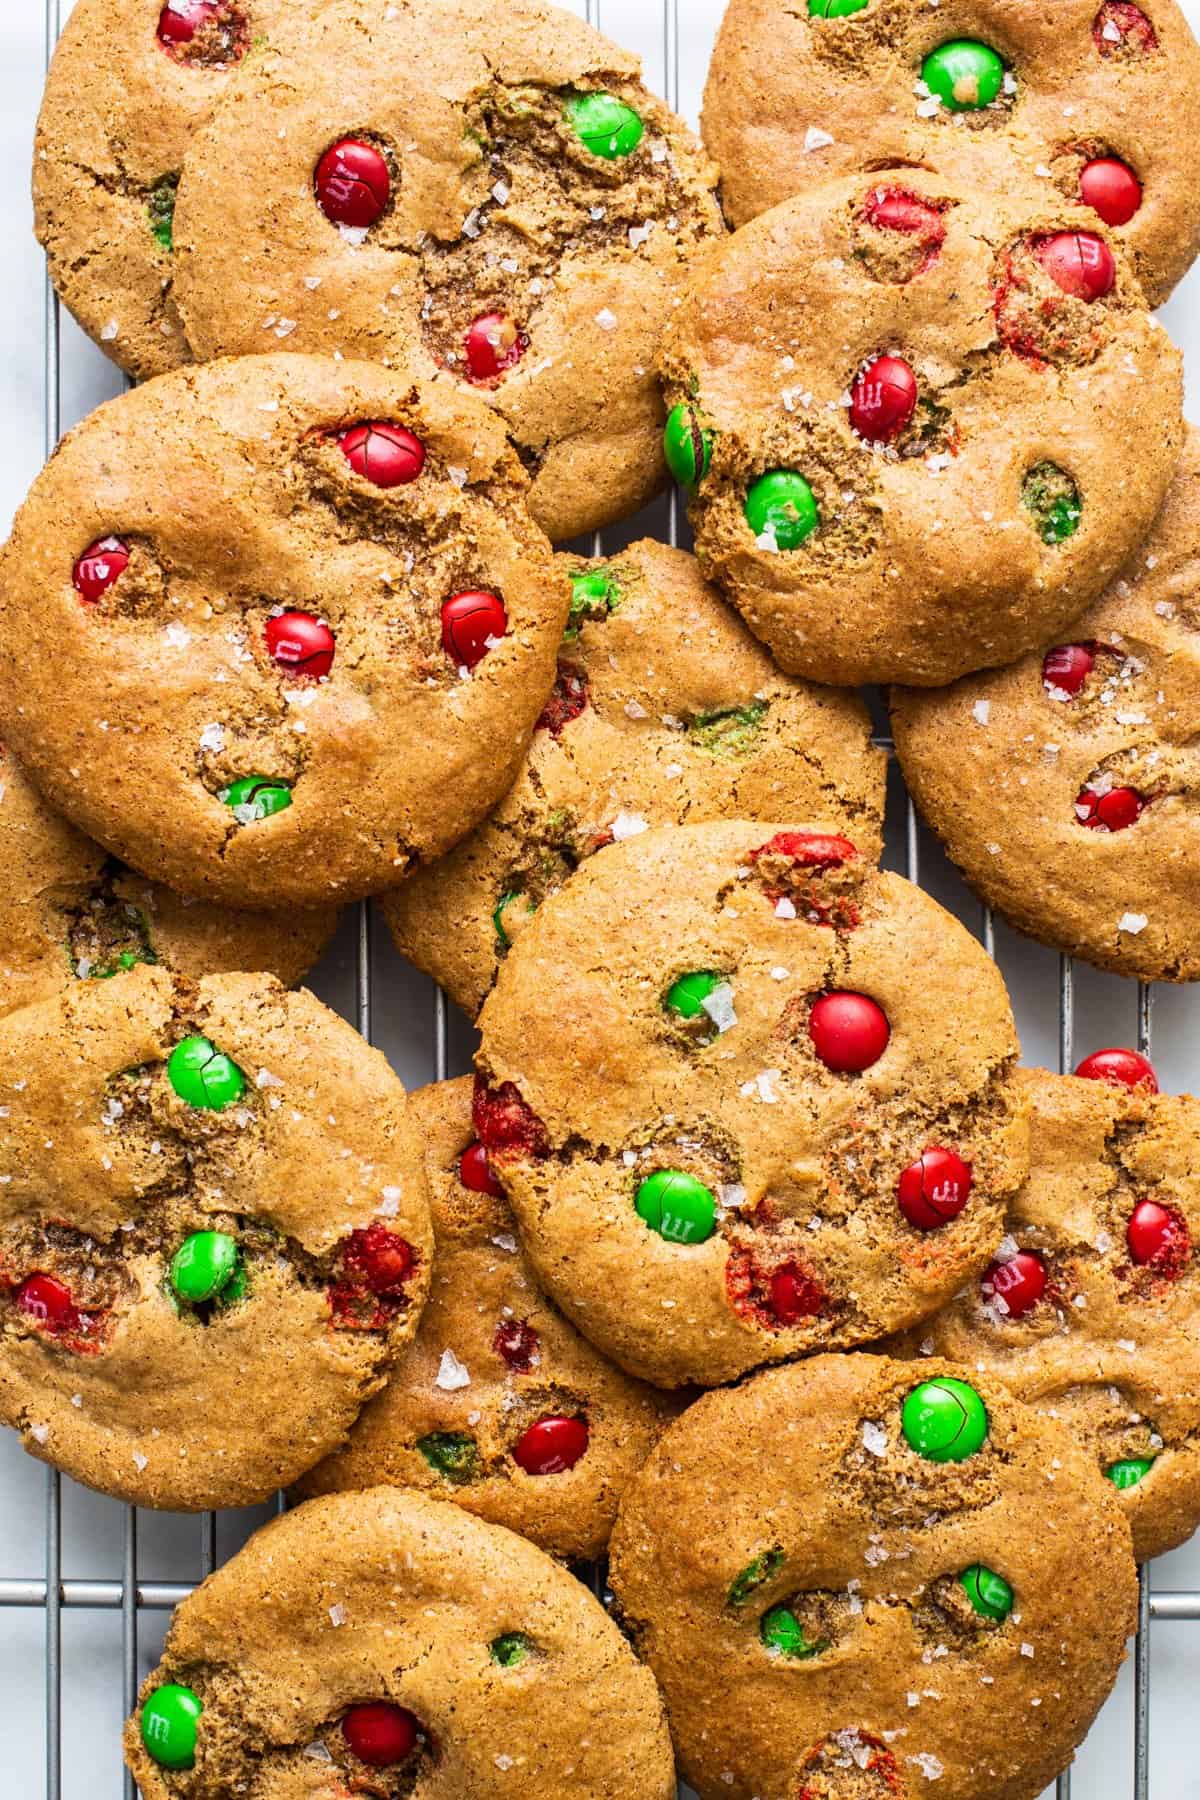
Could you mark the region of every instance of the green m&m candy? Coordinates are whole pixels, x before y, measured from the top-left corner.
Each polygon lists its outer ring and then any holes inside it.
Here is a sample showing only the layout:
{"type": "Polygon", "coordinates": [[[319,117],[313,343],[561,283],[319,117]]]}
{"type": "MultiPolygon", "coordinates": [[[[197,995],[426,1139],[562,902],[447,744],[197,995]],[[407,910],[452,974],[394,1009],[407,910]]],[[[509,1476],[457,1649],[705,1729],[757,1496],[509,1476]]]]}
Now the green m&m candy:
{"type": "Polygon", "coordinates": [[[167,1065],[168,1079],[176,1094],[188,1104],[199,1109],[222,1110],[240,1098],[245,1088],[245,1078],[240,1068],[205,1037],[194,1035],[181,1041],[173,1051],[167,1065]]]}
{"type": "Polygon", "coordinates": [[[714,972],[698,971],[682,975],[670,988],[665,1001],[666,1007],[685,1020],[699,1017],[704,1009],[704,1003],[723,983],[724,977],[714,972]]]}
{"type": "Polygon", "coordinates": [[[170,1265],[169,1276],[172,1288],[181,1301],[196,1305],[218,1298],[239,1298],[244,1291],[244,1272],[236,1240],[225,1232],[201,1231],[190,1235],[176,1252],[170,1265]],[[229,1289],[236,1286],[241,1292],[230,1294],[229,1289]],[[235,1281],[240,1272],[243,1280],[235,1281]]]}
{"type": "Polygon", "coordinates": [[[756,1590],[775,1577],[784,1565],[785,1557],[782,1548],[776,1547],[760,1554],[741,1570],[729,1587],[726,1603],[731,1607],[743,1607],[756,1590]]]}
{"type": "Polygon", "coordinates": [[[1108,1467],[1104,1472],[1115,1487],[1122,1491],[1135,1487],[1146,1477],[1153,1465],[1155,1459],[1132,1458],[1118,1461],[1108,1467]]]}
{"type": "Polygon", "coordinates": [[[590,618],[601,618],[615,610],[619,599],[619,588],[612,576],[602,570],[577,571],[571,575],[572,594],[568,618],[568,635],[576,635],[582,620],[590,618]]]}
{"type": "Polygon", "coordinates": [[[847,16],[865,9],[869,0],[808,0],[808,9],[811,17],[830,18],[847,16]]]}
{"type": "Polygon", "coordinates": [[[1022,503],[1032,516],[1035,527],[1045,544],[1054,546],[1066,541],[1078,530],[1083,511],[1082,500],[1078,487],[1069,475],[1053,462],[1043,461],[1029,470],[1022,484],[1022,503]]]}
{"type": "Polygon", "coordinates": [[[475,1480],[479,1472],[479,1454],[475,1440],[466,1433],[436,1432],[427,1435],[417,1441],[416,1448],[434,1470],[457,1485],[475,1480]]]}
{"type": "Polygon", "coordinates": [[[794,471],[776,470],[763,475],[749,488],[744,505],[745,518],[756,539],[772,538],[777,549],[787,552],[798,548],[820,524],[820,513],[811,486],[803,476],[794,471]]]}
{"type": "Polygon", "coordinates": [[[982,1564],[976,1564],[963,1571],[958,1578],[975,1612],[982,1617],[999,1622],[1005,1620],[1013,1608],[1014,1596],[1011,1586],[999,1575],[982,1564]]]}
{"type": "Polygon", "coordinates": [[[977,1453],[988,1436],[988,1416],[981,1396],[967,1383],[954,1377],[941,1377],[921,1384],[910,1392],[903,1405],[901,1422],[904,1437],[910,1447],[925,1459],[939,1463],[963,1461],[977,1453]]]}
{"type": "Polygon", "coordinates": [[[241,823],[245,824],[262,821],[288,809],[292,804],[292,796],[289,784],[261,776],[248,776],[239,779],[220,792],[220,799],[233,811],[241,823]]]}
{"type": "Polygon", "coordinates": [[[767,1610],[760,1623],[760,1637],[765,1647],[780,1654],[794,1659],[805,1660],[817,1655],[822,1647],[809,1641],[796,1614],[787,1605],[779,1605],[767,1610]]]}
{"type": "Polygon", "coordinates": [[[582,142],[592,154],[605,160],[614,160],[628,156],[638,147],[644,134],[644,124],[637,112],[613,95],[605,92],[591,92],[572,95],[566,102],[567,117],[582,142]]]}
{"type": "Polygon", "coordinates": [[[663,442],[665,459],[671,474],[679,485],[689,491],[694,490],[710,469],[713,443],[712,433],[704,427],[694,406],[681,403],[675,406],[668,415],[663,442]]]}
{"type": "Polygon", "coordinates": [[[511,946],[515,932],[532,917],[537,908],[525,893],[517,891],[510,891],[503,894],[492,914],[498,949],[502,952],[507,951],[511,946]]]}
{"type": "Polygon", "coordinates": [[[503,1634],[493,1640],[489,1648],[492,1661],[504,1668],[514,1668],[520,1666],[529,1656],[531,1647],[529,1638],[520,1631],[503,1634]]]}
{"type": "Polygon", "coordinates": [[[194,1765],[199,1720],[203,1711],[202,1702],[191,1688],[176,1684],[166,1684],[149,1696],[142,1709],[140,1727],[143,1744],[154,1761],[162,1767],[175,1770],[191,1769],[194,1765]]]}
{"type": "Polygon", "coordinates": [[[985,108],[995,101],[1004,86],[1005,65],[997,52],[984,43],[971,39],[955,39],[943,44],[927,57],[922,66],[922,79],[931,92],[948,110],[962,112],[985,108]]]}
{"type": "Polygon", "coordinates": [[[680,1244],[700,1243],[708,1239],[715,1229],[716,1203],[714,1193],[695,1177],[677,1170],[659,1170],[640,1183],[635,1200],[636,1211],[645,1223],[667,1241],[680,1244]]]}

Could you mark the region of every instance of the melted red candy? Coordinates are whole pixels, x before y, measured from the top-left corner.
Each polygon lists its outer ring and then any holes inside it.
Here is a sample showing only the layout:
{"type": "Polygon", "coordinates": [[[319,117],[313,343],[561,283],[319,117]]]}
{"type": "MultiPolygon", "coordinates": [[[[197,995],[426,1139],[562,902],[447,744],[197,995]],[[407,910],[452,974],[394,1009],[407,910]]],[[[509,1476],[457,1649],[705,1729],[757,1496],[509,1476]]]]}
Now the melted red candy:
{"type": "Polygon", "coordinates": [[[485,1147],[476,1140],[463,1153],[459,1163],[459,1178],[464,1187],[472,1191],[487,1194],[496,1198],[504,1198],[504,1190],[489,1166],[485,1147]]]}
{"type": "Polygon", "coordinates": [[[1078,795],[1075,805],[1076,816],[1086,828],[1115,832],[1127,829],[1136,823],[1148,802],[1137,790],[1127,787],[1117,787],[1102,795],[1085,788],[1078,795]]]}
{"type": "Polygon", "coordinates": [[[1081,691],[1095,664],[1096,657],[1094,645],[1079,643],[1059,646],[1047,652],[1043,660],[1042,677],[1044,686],[1075,698],[1081,691]]]}
{"type": "Polygon", "coordinates": [[[131,554],[127,545],[119,538],[111,536],[95,541],[74,564],[73,583],[85,603],[94,604],[118,581],[128,566],[131,554]]]}
{"type": "Polygon", "coordinates": [[[501,1320],[494,1335],[492,1347],[495,1352],[514,1373],[530,1373],[540,1361],[540,1339],[535,1329],[526,1322],[515,1320],[501,1320]]]}
{"type": "Polygon", "coordinates": [[[811,832],[786,831],[777,834],[769,841],[749,852],[747,860],[752,866],[765,857],[781,857],[790,859],[805,867],[820,869],[836,867],[858,858],[857,847],[847,839],[836,835],[811,832]]]}
{"type": "Polygon", "coordinates": [[[1150,1200],[1142,1200],[1134,1209],[1127,1227],[1127,1243],[1133,1263],[1141,1267],[1148,1267],[1156,1274],[1168,1280],[1177,1279],[1190,1257],[1190,1234],[1186,1218],[1178,1208],[1165,1206],[1150,1200]]]}
{"type": "Polygon", "coordinates": [[[413,1249],[407,1241],[377,1221],[364,1230],[357,1230],[351,1234],[343,1251],[343,1265],[346,1276],[350,1281],[376,1295],[391,1297],[400,1296],[416,1262],[413,1249]]]}
{"type": "Polygon", "coordinates": [[[1092,29],[1093,41],[1099,53],[1106,58],[1132,48],[1139,53],[1148,54],[1158,48],[1158,40],[1150,19],[1141,8],[1127,0],[1105,0],[1094,18],[1092,29]]]}
{"type": "Polygon", "coordinates": [[[588,705],[588,686],[586,674],[560,663],[553,691],[537,721],[537,729],[547,729],[555,739],[560,737],[565,727],[581,715],[588,705]]]}
{"type": "Polygon", "coordinates": [[[489,1087],[481,1076],[476,1076],[472,1110],[474,1128],[489,1157],[508,1155],[529,1156],[540,1159],[548,1156],[550,1146],[544,1125],[523,1099],[514,1083],[506,1082],[495,1088],[489,1087]]]}
{"type": "Polygon", "coordinates": [[[917,239],[924,250],[924,259],[916,273],[924,273],[933,263],[939,254],[946,235],[945,223],[939,210],[915,194],[899,188],[882,189],[876,188],[867,197],[863,210],[866,219],[875,229],[895,231],[917,239]]]}

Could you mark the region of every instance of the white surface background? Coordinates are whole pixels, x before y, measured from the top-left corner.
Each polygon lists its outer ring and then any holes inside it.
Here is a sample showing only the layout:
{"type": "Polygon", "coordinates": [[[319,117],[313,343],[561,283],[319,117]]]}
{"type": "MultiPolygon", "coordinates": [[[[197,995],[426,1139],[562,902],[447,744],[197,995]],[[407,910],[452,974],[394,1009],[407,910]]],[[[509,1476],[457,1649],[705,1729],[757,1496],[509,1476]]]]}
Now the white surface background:
{"type": "MultiPolygon", "coordinates": [[[[32,235],[27,173],[43,74],[44,32],[42,0],[0,0],[0,64],[7,72],[0,124],[0,236],[6,258],[0,301],[0,517],[4,531],[44,457],[44,265],[32,235]]],[[[118,1742],[123,1706],[120,1614],[64,1611],[63,1794],[70,1800],[120,1800],[123,1790],[118,1742]]],[[[1200,1732],[1196,1699],[1200,1670],[1200,1623],[1159,1622],[1152,1626],[1151,1793],[1155,1800],[1195,1800],[1200,1794],[1200,1732]]],[[[27,1797],[46,1795],[43,1672],[44,1616],[34,1610],[0,1613],[0,1716],[4,1721],[0,1794],[27,1797]]],[[[381,927],[374,932],[374,1035],[410,1087],[434,1076],[434,990],[397,959],[381,927]]],[[[40,1577],[45,1561],[46,1472],[0,1433],[0,1576],[40,1577]]],[[[1059,958],[997,926],[997,952],[1010,984],[1027,1062],[1057,1066],[1059,958]]],[[[1127,1800],[1133,1792],[1131,1663],[1075,1766],[1074,1800],[1127,1800]]],[[[125,1509],[66,1482],[63,1493],[64,1577],[120,1578],[125,1509]]],[[[1165,1089],[1195,1089],[1200,1081],[1200,992],[1159,988],[1154,1003],[1154,1057],[1165,1089]]],[[[1101,1045],[1135,1040],[1135,986],[1079,966],[1075,982],[1075,1059],[1101,1045]]],[[[192,1581],[200,1573],[201,1527],[198,1519],[139,1513],[137,1564],[142,1581],[192,1581]]],[[[644,57],[649,85],[670,93],[661,0],[591,0],[591,16],[609,34],[644,57]]],[[[63,425],[69,425],[121,386],[117,372],[63,317],[63,425]]],[[[679,0],[681,110],[694,122],[722,0],[679,0]]],[[[352,914],[312,984],[328,1002],[353,1018],[356,920],[352,914]]],[[[1180,288],[1163,317],[1190,360],[1192,416],[1200,377],[1200,270],[1180,288]]],[[[925,833],[920,834],[920,875],[926,886],[978,930],[980,910],[925,833]]],[[[1156,1589],[1200,1588],[1200,1545],[1194,1544],[1153,1566],[1156,1589]]],[[[160,1614],[143,1614],[138,1644],[138,1678],[154,1663],[166,1620],[160,1614]]],[[[218,1533],[219,1555],[227,1557],[264,1514],[222,1515],[218,1533]]],[[[467,1068],[472,1036],[465,1021],[451,1014],[450,1073],[467,1068]]],[[[888,860],[906,870],[903,800],[897,782],[888,860]]],[[[638,524],[665,535],[665,509],[660,506],[638,524]]],[[[1194,26],[1200,29],[1200,0],[1183,0],[1194,26]]],[[[1079,1580],[1088,1580],[1087,1545],[1079,1545],[1079,1580]]],[[[569,10],[587,16],[587,0],[569,0],[569,10]]]]}

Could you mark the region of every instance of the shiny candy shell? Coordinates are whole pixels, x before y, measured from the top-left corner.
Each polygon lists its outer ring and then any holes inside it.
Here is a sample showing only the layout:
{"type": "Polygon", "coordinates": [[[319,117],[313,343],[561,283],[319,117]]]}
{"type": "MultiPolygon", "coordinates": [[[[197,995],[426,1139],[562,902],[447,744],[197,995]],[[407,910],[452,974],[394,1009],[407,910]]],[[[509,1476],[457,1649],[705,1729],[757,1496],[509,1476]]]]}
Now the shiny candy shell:
{"type": "Polygon", "coordinates": [[[811,1008],[809,1034],[814,1049],[821,1062],[834,1073],[860,1074],[878,1062],[887,1048],[890,1038],[890,1024],[881,1007],[866,995],[849,991],[837,991],[820,996],[811,1008]]]}
{"type": "Polygon", "coordinates": [[[918,389],[916,377],[909,363],[900,357],[887,354],[875,357],[859,372],[852,387],[849,414],[851,426],[863,438],[870,442],[889,442],[898,436],[912,420],[917,405],[918,389]]]}
{"type": "Polygon", "coordinates": [[[416,1747],[419,1736],[419,1725],[414,1715],[406,1709],[389,1702],[379,1701],[365,1703],[352,1707],[342,1718],[342,1733],[350,1750],[360,1761],[371,1767],[391,1767],[405,1760],[416,1747]]]}
{"type": "Polygon", "coordinates": [[[463,1152],[458,1165],[459,1178],[463,1186],[472,1191],[486,1194],[495,1198],[504,1198],[504,1190],[488,1164],[486,1149],[476,1140],[463,1152]]]}
{"type": "Polygon", "coordinates": [[[130,549],[119,537],[110,536],[96,541],[87,548],[74,565],[73,583],[85,604],[95,604],[118,581],[128,567],[131,557],[130,549]]]}
{"type": "Polygon", "coordinates": [[[245,1088],[245,1076],[239,1067],[204,1036],[192,1035],[181,1041],[172,1052],[167,1065],[169,1083],[179,1098],[197,1109],[221,1111],[240,1098],[245,1088]]]}
{"type": "Polygon", "coordinates": [[[1074,1071],[1077,1078],[1103,1081],[1111,1085],[1144,1090],[1151,1094],[1159,1093],[1159,1085],[1155,1070],[1149,1060],[1136,1051],[1125,1048],[1106,1048],[1093,1053],[1081,1061],[1074,1071]]]}
{"type": "Polygon", "coordinates": [[[940,1377],[920,1384],[905,1399],[902,1410],[902,1429],[905,1440],[916,1453],[927,1460],[939,1463],[967,1460],[982,1448],[988,1433],[988,1416],[981,1396],[967,1383],[955,1377],[940,1377]]]}
{"type": "Polygon", "coordinates": [[[641,1182],[636,1192],[635,1205],[639,1217],[654,1231],[668,1242],[687,1245],[704,1242],[713,1234],[716,1221],[716,1202],[712,1191],[695,1177],[679,1170],[658,1170],[641,1182]]]}
{"type": "Polygon", "coordinates": [[[427,455],[422,441],[405,427],[377,421],[354,425],[341,432],[337,440],[347,461],[355,472],[373,485],[385,490],[410,483],[421,475],[427,455]]]}
{"type": "Polygon", "coordinates": [[[1037,259],[1045,271],[1064,293],[1090,303],[1105,297],[1114,287],[1116,279],[1116,263],[1111,251],[1103,239],[1094,233],[1078,231],[1057,233],[1040,240],[1034,248],[1037,259]]]}
{"type": "Polygon", "coordinates": [[[391,178],[387,160],[375,146],[357,139],[347,138],[332,145],[319,160],[314,177],[314,191],[322,212],[334,224],[360,230],[370,228],[389,206],[391,178]]]}
{"type": "Polygon", "coordinates": [[[273,661],[289,674],[318,678],[328,675],[333,664],[336,642],[334,634],[329,627],[313,615],[302,611],[288,611],[268,618],[264,633],[267,650],[273,661]]]}
{"type": "Polygon", "coordinates": [[[538,1477],[566,1473],[578,1463],[587,1451],[590,1435],[586,1420],[578,1417],[550,1416],[538,1421],[527,1429],[514,1446],[513,1456],[519,1467],[528,1475],[538,1477]]]}
{"type": "Polygon", "coordinates": [[[185,1770],[194,1767],[199,1723],[204,1708],[197,1694],[189,1687],[178,1684],[165,1684],[150,1695],[142,1706],[140,1725],[142,1742],[152,1759],[161,1767],[173,1770],[185,1770]]]}
{"type": "Polygon", "coordinates": [[[929,1231],[941,1229],[961,1214],[967,1203],[973,1183],[972,1166],[954,1151],[936,1146],[926,1150],[900,1174],[897,1190],[897,1201],[903,1216],[916,1230],[929,1231]]]}
{"type": "Polygon", "coordinates": [[[499,596],[487,590],[472,590],[457,594],[445,601],[441,610],[441,634],[443,648],[456,667],[475,668],[506,633],[508,624],[507,613],[499,596]]]}
{"type": "Polygon", "coordinates": [[[981,1286],[983,1295],[1005,1318],[1018,1319],[1030,1312],[1042,1297],[1047,1287],[1047,1272],[1042,1258],[1036,1252],[1021,1250],[1008,1260],[994,1262],[983,1275],[981,1286]]]}

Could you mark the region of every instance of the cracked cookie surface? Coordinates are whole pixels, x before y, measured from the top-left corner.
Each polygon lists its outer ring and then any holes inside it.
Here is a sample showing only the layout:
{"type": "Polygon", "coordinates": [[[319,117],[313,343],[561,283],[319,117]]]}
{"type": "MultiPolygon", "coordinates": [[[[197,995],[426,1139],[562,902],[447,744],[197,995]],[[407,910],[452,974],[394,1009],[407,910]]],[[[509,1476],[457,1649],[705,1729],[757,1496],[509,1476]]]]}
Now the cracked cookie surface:
{"type": "Polygon", "coordinates": [[[337,0],[282,53],[256,58],[189,153],[176,211],[177,292],[198,355],[262,350],[285,337],[289,349],[335,351],[389,363],[418,351],[496,408],[533,477],[532,514],[553,539],[571,537],[636,511],[663,483],[661,404],[652,371],[657,341],[699,243],[724,230],[714,194],[717,173],[690,132],[640,81],[637,60],[564,11],[522,0],[498,10],[484,0],[337,0]],[[371,183],[348,208],[340,188],[324,211],[319,192],[326,156],[346,142],[371,183]]]}
{"type": "MultiPolygon", "coordinates": [[[[160,374],[192,360],[173,294],[173,213],[179,177],[189,142],[246,55],[272,41],[320,0],[225,0],[211,6],[208,26],[186,42],[166,42],[159,32],[164,0],[77,0],[54,53],[38,122],[33,171],[36,228],[58,293],[86,333],[136,380],[160,374]]],[[[183,16],[205,10],[195,3],[177,8],[183,16]]]]}
{"type": "Polygon", "coordinates": [[[569,1794],[596,1800],[675,1800],[673,1758],[656,1686],[590,1591],[544,1553],[514,1534],[412,1491],[384,1488],[316,1499],[271,1523],[176,1609],[159,1665],[142,1689],[140,1707],[126,1727],[126,1758],[146,1800],[189,1800],[243,1793],[250,1800],[347,1800],[351,1792],[393,1800],[418,1794],[431,1800],[500,1800],[519,1788],[533,1800],[569,1794]],[[141,1726],[158,1691],[182,1684],[200,1701],[192,1766],[174,1771],[156,1763],[143,1745],[141,1726]],[[364,1761],[353,1752],[355,1717],[373,1705],[407,1728],[392,1747],[412,1746],[398,1761],[364,1761]]]}
{"type": "Polygon", "coordinates": [[[1018,1046],[1001,976],[973,937],[916,888],[873,867],[847,840],[808,828],[737,822],[650,831],[591,859],[521,934],[482,1013],[475,1126],[517,1215],[538,1278],[585,1334],[629,1371],[666,1387],[727,1381],[759,1363],[870,1340],[902,1317],[916,1323],[983,1267],[1001,1238],[1003,1205],[1027,1172],[1027,1127],[1012,1072],[1018,1046]],[[914,1183],[946,1206],[931,1226],[910,1223],[903,1194],[914,1183]],[[933,1150],[954,1174],[924,1179],[933,1150]]]}
{"type": "Polygon", "coordinates": [[[1151,981],[1191,981],[1200,977],[1200,920],[1194,844],[1200,793],[1200,479],[1200,434],[1189,427],[1183,458],[1153,530],[1102,598],[1066,631],[1004,670],[968,677],[935,694],[894,688],[890,701],[897,750],[908,784],[923,813],[974,889],[1014,924],[1037,939],[1117,972],[1151,981]]]}
{"type": "Polygon", "coordinates": [[[939,1360],[921,1367],[869,1355],[829,1356],[759,1374],[738,1388],[705,1395],[674,1424],[626,1494],[612,1541],[611,1578],[619,1613],[661,1685],[684,1775],[703,1800],[911,1800],[942,1789],[956,1800],[1032,1800],[1067,1762],[1114,1684],[1138,1594],[1128,1528],[1112,1493],[1066,1430],[1016,1402],[1000,1381],[939,1360]],[[939,1462],[909,1420],[917,1378],[965,1398],[979,1426],[962,1456],[939,1462]],[[1088,1545],[1088,1580],[1079,1579],[1079,1545],[1088,1545]]]}
{"type": "Polygon", "coordinates": [[[527,481],[494,416],[448,381],[318,357],[277,354],[176,371],[106,404],[65,438],[23,505],[0,567],[0,686],[8,740],[49,800],[125,862],[181,891],[243,907],[322,906],[391,885],[457,840],[511,785],[552,682],[570,588],[526,510],[527,481]]]}
{"type": "Polygon", "coordinates": [[[724,203],[738,226],[816,182],[860,170],[927,166],[996,197],[1015,179],[1040,181],[1071,199],[1092,194],[1106,211],[1152,304],[1163,301],[1200,250],[1200,207],[1190,165],[1190,148],[1200,130],[1200,50],[1175,0],[1157,0],[1145,10],[1125,0],[1061,0],[1051,9],[1032,0],[958,0],[934,10],[923,0],[874,0],[852,7],[788,0],[730,0],[714,53],[704,105],[704,136],[722,168],[724,203]],[[947,102],[923,77],[926,59],[948,43],[966,40],[987,50],[1003,66],[994,98],[978,88],[947,102]]]}
{"type": "Polygon", "coordinates": [[[1153,522],[1182,444],[1180,356],[1145,308],[1124,254],[1094,217],[1048,188],[984,196],[932,174],[911,168],[832,181],[772,210],[708,253],[665,338],[660,363],[672,419],[695,425],[692,451],[676,467],[693,491],[689,508],[701,562],[786,669],[839,684],[897,680],[928,687],[1013,658],[1079,614],[1102,590],[1153,522]]]}
{"type": "Polygon", "coordinates": [[[1113,1483],[1131,1524],[1138,1560],[1154,1558],[1188,1539],[1200,1521],[1200,1358],[1196,1345],[1197,1274],[1194,1245],[1200,1237],[1200,1101],[1035,1071],[1019,1073],[1031,1107],[1031,1174],[1010,1205],[1001,1265],[908,1339],[907,1354],[945,1356],[1004,1380],[1021,1400],[1062,1423],[1113,1483]],[[1042,1291],[1008,1282],[1003,1270],[1031,1255],[1041,1267],[1042,1291]]]}
{"type": "Polygon", "coordinates": [[[514,1219],[475,1139],[471,1116],[472,1083],[469,1077],[424,1088],[410,1096],[412,1116],[425,1145],[436,1247],[431,1292],[414,1342],[394,1366],[384,1390],[364,1409],[345,1446],[319,1465],[298,1485],[302,1496],[392,1483],[422,1490],[515,1531],[559,1557],[578,1558],[602,1554],[624,1486],[648,1456],[672,1410],[663,1395],[625,1377],[581,1337],[544,1295],[520,1246],[514,1219]],[[571,1435],[564,1421],[584,1427],[571,1435]]]}
{"type": "Polygon", "coordinates": [[[77,979],[105,979],[140,963],[160,964],[172,972],[196,980],[205,974],[262,969],[289,985],[298,982],[320,955],[336,925],[336,912],[249,913],[189,900],[124,868],[45,803],[12,756],[0,748],[0,860],[7,874],[0,895],[0,1011],[7,1012],[47,997],[77,979]]]}
{"type": "Polygon", "coordinates": [[[383,909],[401,950],[474,1017],[493,984],[499,962],[542,901],[593,853],[644,828],[724,817],[820,817],[874,861],[881,850],[885,760],[870,744],[870,719],[857,697],[786,678],[741,625],[687,554],[644,539],[604,562],[573,562],[575,596],[559,658],[563,684],[581,685],[585,703],[571,720],[562,720],[562,708],[545,710],[518,780],[487,821],[445,857],[384,898],[383,909]]]}
{"type": "Polygon", "coordinates": [[[0,1411],[30,1451],[97,1489],[141,1505],[194,1510],[254,1503],[298,1476],[341,1440],[397,1353],[413,1336],[428,1287],[432,1243],[422,1151],[402,1089],[382,1058],[309,994],[287,992],[269,976],[228,975],[190,982],[144,967],[102,983],[81,983],[0,1023],[0,1411]]]}

